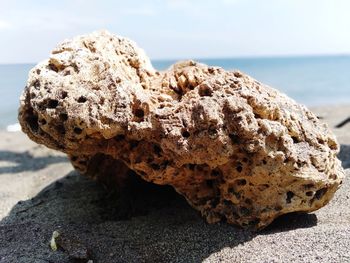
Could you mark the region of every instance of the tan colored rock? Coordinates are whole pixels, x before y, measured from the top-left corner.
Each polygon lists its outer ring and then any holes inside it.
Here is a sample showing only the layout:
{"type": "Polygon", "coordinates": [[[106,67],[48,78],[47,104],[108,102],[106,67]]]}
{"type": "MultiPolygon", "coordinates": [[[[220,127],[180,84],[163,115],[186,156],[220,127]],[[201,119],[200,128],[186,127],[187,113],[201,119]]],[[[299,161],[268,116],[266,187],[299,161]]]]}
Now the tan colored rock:
{"type": "Polygon", "coordinates": [[[258,228],[264,227],[279,215],[297,211],[313,211],[327,204],[341,183],[343,171],[336,156],[339,148],[334,137],[325,124],[321,123],[313,113],[276,90],[266,86],[238,71],[231,72],[190,61],[178,63],[165,72],[156,71],[144,53],[132,41],[102,31],[63,42],[53,51],[49,59],[39,64],[30,72],[28,83],[22,96],[19,117],[23,130],[32,140],[68,154],[75,168],[91,177],[103,177],[121,184],[128,173],[128,167],[146,180],[157,184],[170,184],[211,223],[225,219],[230,223],[258,228]]]}

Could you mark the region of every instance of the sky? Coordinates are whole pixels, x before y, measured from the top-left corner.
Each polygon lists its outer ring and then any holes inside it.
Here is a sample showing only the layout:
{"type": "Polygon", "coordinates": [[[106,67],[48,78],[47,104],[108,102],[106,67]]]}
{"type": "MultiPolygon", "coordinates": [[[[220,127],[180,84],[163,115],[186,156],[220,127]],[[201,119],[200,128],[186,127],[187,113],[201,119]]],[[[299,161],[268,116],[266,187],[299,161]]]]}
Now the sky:
{"type": "Polygon", "coordinates": [[[58,1],[36,0],[0,0],[0,63],[34,63],[46,58],[56,44],[67,38],[101,29],[106,29],[115,34],[131,38],[138,43],[152,59],[174,59],[277,56],[350,54],[350,1],[346,0],[145,0],[141,1],[131,0],[118,1],[98,0],[62,0],[58,1]]]}

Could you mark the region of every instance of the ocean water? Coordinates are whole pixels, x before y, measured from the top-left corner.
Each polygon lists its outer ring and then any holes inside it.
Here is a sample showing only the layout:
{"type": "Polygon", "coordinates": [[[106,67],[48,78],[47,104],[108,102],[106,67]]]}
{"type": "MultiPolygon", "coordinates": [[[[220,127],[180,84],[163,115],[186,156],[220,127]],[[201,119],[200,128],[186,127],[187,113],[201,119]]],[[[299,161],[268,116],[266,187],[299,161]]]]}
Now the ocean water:
{"type": "MultiPolygon", "coordinates": [[[[263,58],[209,59],[197,59],[197,61],[214,66],[219,66],[229,70],[238,69],[250,75],[260,81],[273,87],[278,89],[294,99],[298,102],[310,107],[315,106],[325,105],[346,104],[350,103],[350,56],[324,56],[320,57],[309,57],[263,58]]],[[[0,129],[6,129],[8,126],[17,122],[17,111],[19,103],[19,97],[25,85],[29,70],[35,65],[33,64],[13,64],[11,65],[0,65],[0,129]]],[[[154,67],[160,70],[168,68],[176,60],[158,60],[153,62],[154,67]]]]}

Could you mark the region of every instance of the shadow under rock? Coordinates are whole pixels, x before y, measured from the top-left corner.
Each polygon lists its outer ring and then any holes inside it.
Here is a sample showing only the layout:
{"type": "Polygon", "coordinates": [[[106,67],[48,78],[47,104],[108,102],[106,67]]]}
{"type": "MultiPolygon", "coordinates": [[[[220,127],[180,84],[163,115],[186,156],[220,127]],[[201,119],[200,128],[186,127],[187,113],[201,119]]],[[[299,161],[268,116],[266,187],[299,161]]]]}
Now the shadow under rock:
{"type": "Polygon", "coordinates": [[[342,144],[340,148],[340,153],[339,151],[338,158],[342,161],[342,165],[344,169],[346,169],[350,168],[350,145],[348,145],[342,144]]]}
{"type": "Polygon", "coordinates": [[[305,228],[309,228],[317,225],[317,216],[314,214],[301,213],[295,212],[296,213],[291,213],[283,215],[274,220],[271,224],[260,232],[262,234],[270,234],[280,232],[289,231],[295,229],[305,228]]]}
{"type": "Polygon", "coordinates": [[[53,156],[37,157],[33,156],[28,152],[20,152],[22,153],[7,151],[0,151],[0,161],[6,161],[11,162],[17,164],[14,166],[10,166],[0,167],[0,174],[9,173],[16,173],[28,171],[37,171],[42,169],[53,163],[66,162],[69,160],[65,157],[61,156],[53,156]]]}
{"type": "MultiPolygon", "coordinates": [[[[136,178],[128,188],[128,199],[122,198],[115,193],[107,192],[103,186],[73,172],[47,187],[31,200],[20,202],[12,209],[8,216],[0,222],[0,262],[74,262],[78,257],[74,250],[74,246],[81,250],[90,251],[90,256],[82,257],[79,262],[87,262],[90,257],[95,262],[200,262],[212,254],[226,247],[234,247],[252,239],[258,234],[248,230],[244,230],[223,223],[210,225],[205,223],[198,213],[187,204],[183,197],[179,196],[170,186],[158,186],[136,178]],[[65,250],[60,249],[54,252],[49,248],[49,241],[54,230],[66,237],[65,250]],[[130,214],[122,212],[126,209],[130,214]]],[[[295,217],[292,225],[290,221],[270,227],[265,233],[288,230],[292,228],[313,226],[318,221],[314,215],[295,217]],[[305,223],[305,218],[312,223],[305,223]]]]}

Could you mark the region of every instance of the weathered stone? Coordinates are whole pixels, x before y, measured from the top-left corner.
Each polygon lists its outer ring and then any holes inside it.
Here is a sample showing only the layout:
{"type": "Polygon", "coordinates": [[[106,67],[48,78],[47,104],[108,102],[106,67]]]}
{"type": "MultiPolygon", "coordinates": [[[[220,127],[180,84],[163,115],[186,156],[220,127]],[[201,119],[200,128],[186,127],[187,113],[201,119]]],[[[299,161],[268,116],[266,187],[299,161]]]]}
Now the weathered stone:
{"type": "Polygon", "coordinates": [[[177,63],[164,73],[156,71],[144,53],[130,40],[103,31],[65,41],[53,50],[49,59],[39,64],[30,72],[28,82],[21,99],[19,118],[23,130],[32,140],[68,154],[75,168],[90,177],[101,178],[120,185],[128,174],[129,167],[145,180],[159,184],[170,184],[211,223],[224,219],[230,223],[261,228],[271,223],[273,219],[282,214],[298,211],[308,212],[318,209],[328,203],[341,183],[343,171],[336,156],[339,150],[338,144],[326,125],[320,122],[314,114],[276,90],[266,86],[238,71],[226,71],[217,67],[211,67],[191,61],[177,63]]]}

